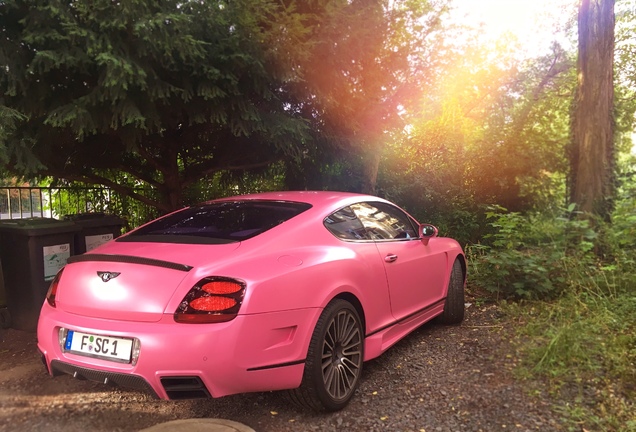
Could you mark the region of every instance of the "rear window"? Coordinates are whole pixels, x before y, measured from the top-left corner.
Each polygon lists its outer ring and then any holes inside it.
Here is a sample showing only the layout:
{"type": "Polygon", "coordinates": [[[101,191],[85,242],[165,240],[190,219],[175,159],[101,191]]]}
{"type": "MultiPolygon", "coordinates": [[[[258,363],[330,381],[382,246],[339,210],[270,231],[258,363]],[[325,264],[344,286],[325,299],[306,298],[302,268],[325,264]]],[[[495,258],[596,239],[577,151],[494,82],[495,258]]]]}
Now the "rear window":
{"type": "Polygon", "coordinates": [[[351,207],[346,207],[325,218],[324,223],[327,228],[337,237],[344,240],[371,240],[367,233],[365,228],[351,207]]]}
{"type": "Polygon", "coordinates": [[[228,243],[242,241],[256,236],[294,217],[310,208],[311,204],[295,202],[247,200],[243,201],[232,201],[198,205],[190,207],[152,222],[117,240],[121,242],[160,242],[210,244],[228,243]]]}

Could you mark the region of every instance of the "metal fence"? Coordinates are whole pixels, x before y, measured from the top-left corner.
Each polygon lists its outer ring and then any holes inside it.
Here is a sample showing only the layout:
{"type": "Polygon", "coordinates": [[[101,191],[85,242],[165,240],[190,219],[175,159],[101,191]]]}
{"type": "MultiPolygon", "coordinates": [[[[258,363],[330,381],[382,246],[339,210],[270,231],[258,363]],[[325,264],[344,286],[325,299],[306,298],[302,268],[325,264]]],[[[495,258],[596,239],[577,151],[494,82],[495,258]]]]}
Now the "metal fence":
{"type": "Polygon", "coordinates": [[[35,217],[45,217],[59,219],[67,215],[95,212],[100,212],[117,215],[127,221],[125,229],[130,229],[150,220],[159,215],[155,209],[129,197],[123,196],[112,189],[96,187],[0,187],[0,219],[17,219],[35,217]]]}

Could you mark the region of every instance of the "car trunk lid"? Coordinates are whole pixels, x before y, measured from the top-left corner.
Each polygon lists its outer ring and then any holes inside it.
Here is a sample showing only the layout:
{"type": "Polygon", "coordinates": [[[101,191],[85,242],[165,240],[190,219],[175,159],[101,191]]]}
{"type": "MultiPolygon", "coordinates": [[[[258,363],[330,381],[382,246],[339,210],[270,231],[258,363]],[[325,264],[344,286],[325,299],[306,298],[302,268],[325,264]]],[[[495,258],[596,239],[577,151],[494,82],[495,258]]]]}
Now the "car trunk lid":
{"type": "Polygon", "coordinates": [[[191,286],[179,288],[185,279],[199,266],[210,265],[224,260],[238,247],[238,243],[220,245],[210,245],[193,253],[190,249],[180,254],[158,252],[162,247],[156,244],[148,245],[144,248],[136,248],[135,255],[124,254],[125,248],[115,247],[102,247],[92,253],[71,257],[61,277],[56,298],[57,307],[69,313],[96,318],[148,322],[157,322],[167,312],[166,308],[175,295],[185,295],[191,286]]]}

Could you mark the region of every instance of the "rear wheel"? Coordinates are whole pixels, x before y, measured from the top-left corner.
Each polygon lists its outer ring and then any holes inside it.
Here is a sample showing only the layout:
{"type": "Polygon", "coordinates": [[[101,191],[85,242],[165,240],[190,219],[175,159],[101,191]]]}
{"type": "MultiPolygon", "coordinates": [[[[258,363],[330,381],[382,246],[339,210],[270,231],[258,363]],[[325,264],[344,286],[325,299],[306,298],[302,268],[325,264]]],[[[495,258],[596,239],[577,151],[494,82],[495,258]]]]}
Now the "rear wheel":
{"type": "Polygon", "coordinates": [[[456,259],[451,270],[448,291],[444,306],[444,312],[438,316],[437,321],[443,324],[458,324],[462,322],[464,318],[465,307],[464,300],[464,276],[461,263],[460,263],[459,259],[456,259]]]}
{"type": "Polygon", "coordinates": [[[319,411],[336,411],[345,407],[353,395],[359,383],[363,364],[363,350],[364,338],[361,320],[355,308],[348,302],[337,298],[326,306],[320,317],[314,330],[308,351],[302,383],[298,389],[288,391],[288,396],[291,401],[298,405],[319,411]]]}

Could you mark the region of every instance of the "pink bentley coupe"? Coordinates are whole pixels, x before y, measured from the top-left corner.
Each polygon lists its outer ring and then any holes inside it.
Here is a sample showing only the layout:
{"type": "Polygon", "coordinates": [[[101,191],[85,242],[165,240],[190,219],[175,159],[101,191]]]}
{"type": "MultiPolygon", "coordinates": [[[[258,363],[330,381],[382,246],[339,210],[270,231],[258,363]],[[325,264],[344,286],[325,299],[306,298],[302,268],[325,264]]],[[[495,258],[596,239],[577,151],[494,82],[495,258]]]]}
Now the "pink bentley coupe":
{"type": "Polygon", "coordinates": [[[164,399],[209,398],[244,392],[286,390],[293,403],[320,411],[340,410],[349,402],[360,380],[364,361],[375,358],[419,326],[435,317],[441,323],[455,324],[463,321],[466,262],[460,245],[452,239],[440,237],[434,225],[421,224],[391,202],[372,196],[335,192],[273,192],[220,199],[182,209],[151,222],[86,254],[71,257],[52,283],[41,311],[37,330],[38,347],[50,375],[61,374],[143,390],[164,399]]]}

